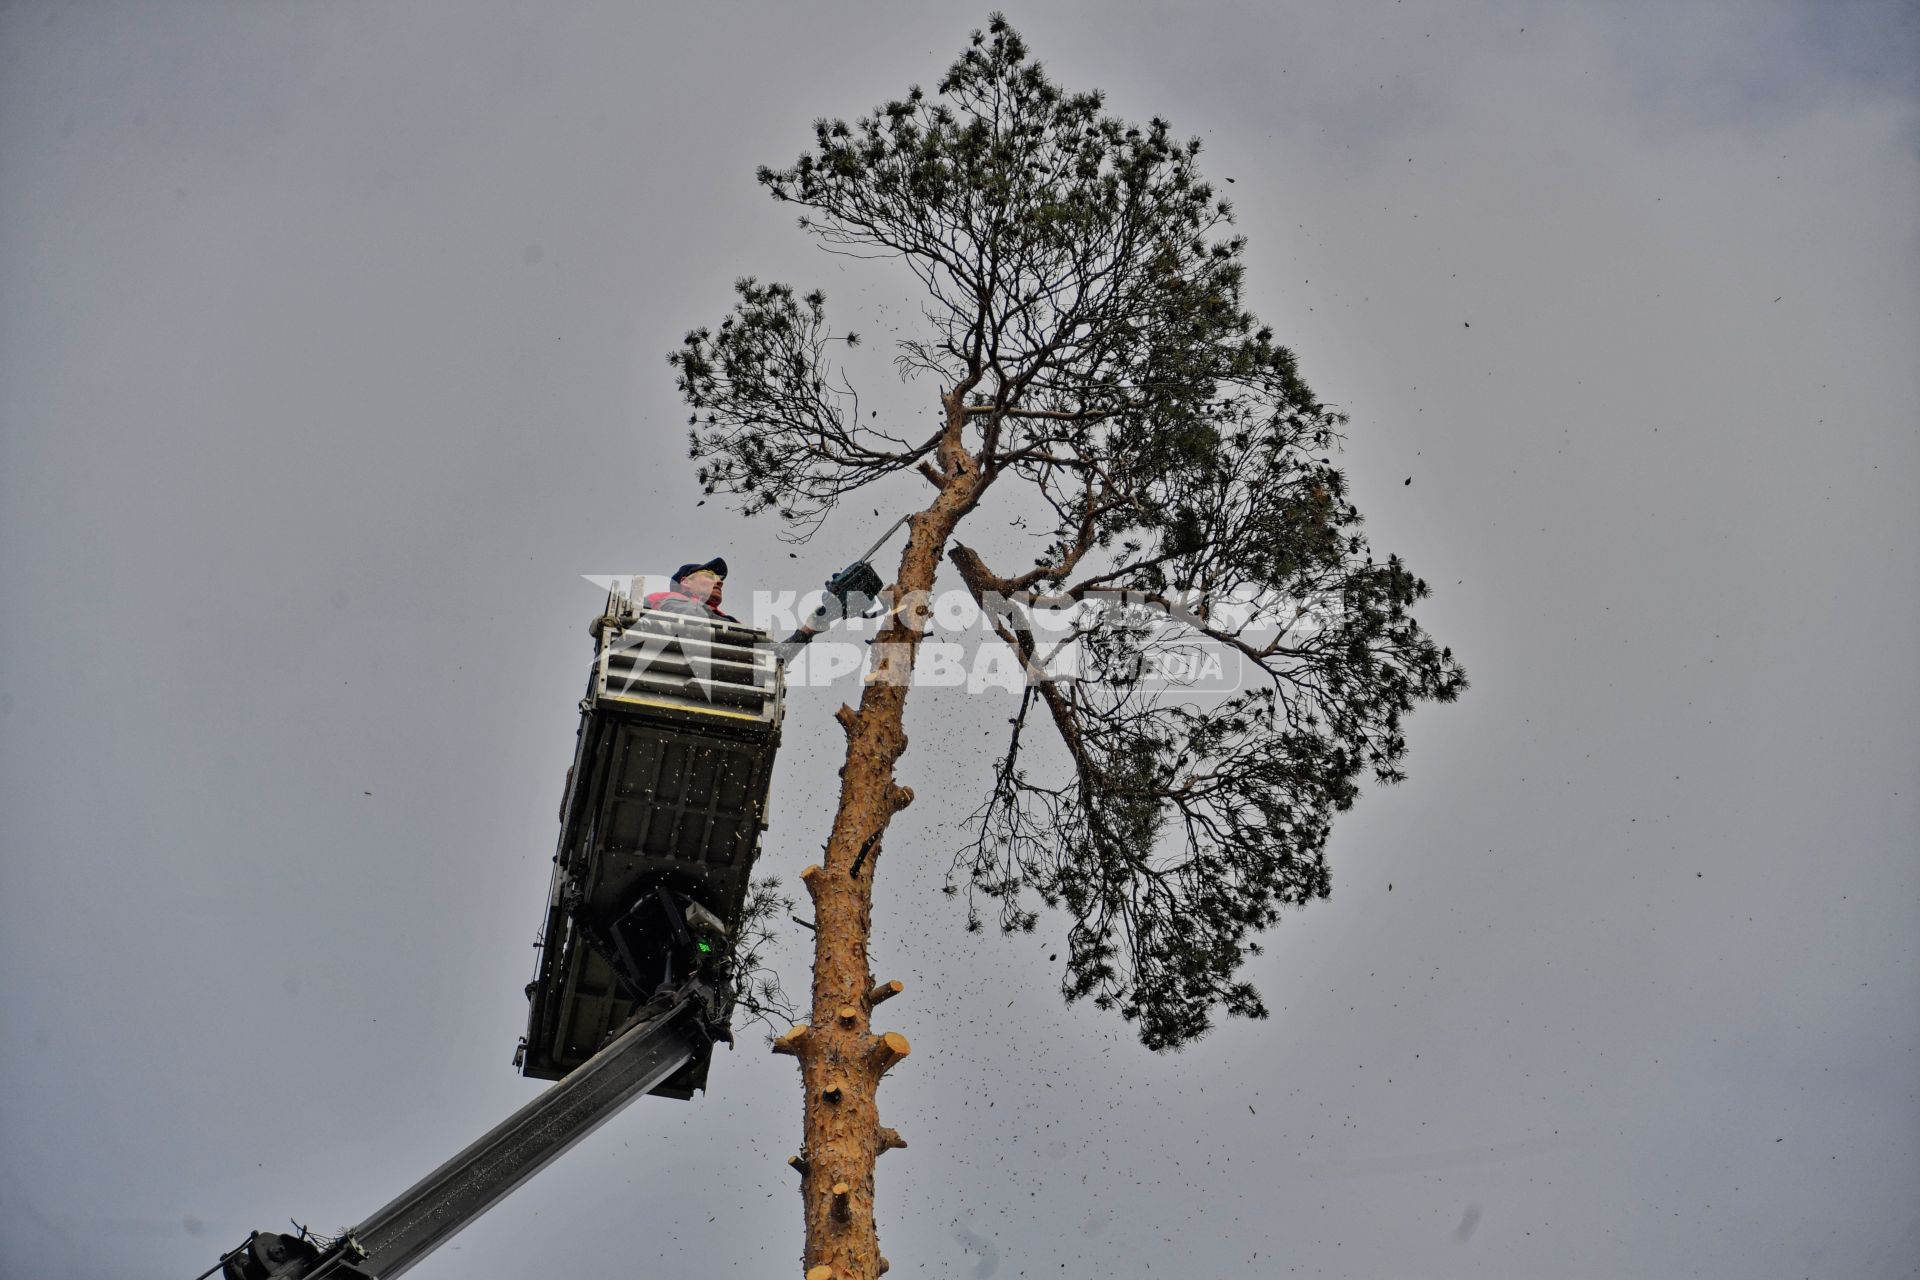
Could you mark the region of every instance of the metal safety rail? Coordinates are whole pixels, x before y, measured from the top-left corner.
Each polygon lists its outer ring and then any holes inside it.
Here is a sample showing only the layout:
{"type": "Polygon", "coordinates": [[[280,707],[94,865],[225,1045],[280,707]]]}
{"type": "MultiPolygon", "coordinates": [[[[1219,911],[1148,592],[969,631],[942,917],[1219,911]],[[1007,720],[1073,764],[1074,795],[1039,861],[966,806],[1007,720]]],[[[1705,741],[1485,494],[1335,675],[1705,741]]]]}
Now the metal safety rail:
{"type": "Polygon", "coordinates": [[[779,722],[782,699],[782,672],[763,632],[666,611],[642,610],[617,627],[604,628],[595,658],[592,700],[699,717],[725,717],[771,727],[779,722]]]}

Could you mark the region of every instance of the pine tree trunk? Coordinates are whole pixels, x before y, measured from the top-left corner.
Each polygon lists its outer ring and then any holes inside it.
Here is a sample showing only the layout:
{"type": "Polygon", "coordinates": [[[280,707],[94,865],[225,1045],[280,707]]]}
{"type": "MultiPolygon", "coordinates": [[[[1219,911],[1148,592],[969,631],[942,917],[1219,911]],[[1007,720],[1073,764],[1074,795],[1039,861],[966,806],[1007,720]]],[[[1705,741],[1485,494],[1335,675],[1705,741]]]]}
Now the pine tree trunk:
{"type": "Polygon", "coordinates": [[[980,491],[977,464],[959,445],[964,416],[958,391],[947,397],[949,428],[940,455],[939,498],[913,517],[892,600],[893,613],[875,638],[872,670],[857,711],[843,705],[836,714],[848,740],[839,804],[823,862],[801,872],[816,914],[811,1020],[776,1040],[774,1050],[798,1058],[804,1087],[804,1148],[791,1162],[800,1173],[805,1227],[806,1280],[873,1280],[889,1268],[879,1251],[874,1210],[876,1157],[886,1150],[907,1145],[894,1130],[880,1125],[876,1092],[883,1074],[910,1051],[907,1039],[895,1031],[876,1035],[870,1024],[874,1006],[902,989],[898,981],[875,985],[869,968],[872,892],[882,835],[894,814],[911,802],[912,792],[894,782],[894,766],[907,745],[902,716],[916,649],[926,629],[930,593],[943,546],[980,491]]]}

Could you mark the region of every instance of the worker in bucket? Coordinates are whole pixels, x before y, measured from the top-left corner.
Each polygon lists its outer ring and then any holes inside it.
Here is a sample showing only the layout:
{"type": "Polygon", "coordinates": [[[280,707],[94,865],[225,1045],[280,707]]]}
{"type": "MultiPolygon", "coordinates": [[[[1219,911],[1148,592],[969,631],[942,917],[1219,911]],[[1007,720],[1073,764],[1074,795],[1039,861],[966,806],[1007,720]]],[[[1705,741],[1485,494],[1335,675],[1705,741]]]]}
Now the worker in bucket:
{"type": "Polygon", "coordinates": [[[723,558],[716,557],[704,563],[689,563],[681,566],[670,576],[670,590],[648,594],[644,602],[645,608],[687,613],[737,623],[737,619],[721,610],[727,566],[723,558]]]}
{"type": "MultiPolygon", "coordinates": [[[[879,575],[866,560],[860,560],[840,571],[825,583],[826,598],[775,651],[785,660],[840,618],[864,614],[872,605],[883,585],[879,575]]],[[[670,578],[670,590],[649,594],[644,601],[645,608],[685,613],[732,622],[739,621],[721,610],[727,566],[725,559],[717,557],[706,562],[681,565],[670,578]]]]}

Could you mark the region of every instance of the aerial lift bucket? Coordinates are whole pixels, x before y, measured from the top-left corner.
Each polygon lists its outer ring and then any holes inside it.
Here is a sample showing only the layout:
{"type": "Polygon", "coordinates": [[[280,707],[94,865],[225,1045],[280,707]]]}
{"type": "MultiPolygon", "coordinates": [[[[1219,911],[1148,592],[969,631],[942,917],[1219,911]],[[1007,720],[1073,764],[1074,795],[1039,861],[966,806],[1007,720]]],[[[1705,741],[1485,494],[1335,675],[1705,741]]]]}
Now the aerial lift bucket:
{"type": "MultiPolygon", "coordinates": [[[[596,647],[561,811],[561,828],[535,978],[528,986],[530,1023],[515,1063],[526,1076],[556,1081],[594,1055],[664,985],[682,979],[685,953],[670,934],[686,931],[688,913],[738,927],[762,833],[783,708],[783,673],[766,633],[707,615],[645,608],[616,587],[592,629],[596,647]]],[[[652,1092],[684,1099],[705,1086],[707,1055],[703,1054],[652,1092]]]]}

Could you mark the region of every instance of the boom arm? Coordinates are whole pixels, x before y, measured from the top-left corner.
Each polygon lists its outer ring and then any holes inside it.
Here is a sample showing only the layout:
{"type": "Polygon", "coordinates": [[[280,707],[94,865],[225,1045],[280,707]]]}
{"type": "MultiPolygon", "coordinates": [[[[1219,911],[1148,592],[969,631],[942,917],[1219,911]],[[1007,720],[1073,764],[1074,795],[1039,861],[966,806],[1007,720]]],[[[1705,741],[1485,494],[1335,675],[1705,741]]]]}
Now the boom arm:
{"type": "Polygon", "coordinates": [[[393,1280],[638,1097],[656,1087],[711,1044],[716,1024],[725,1031],[720,997],[697,976],[668,991],[641,1011],[633,1024],[588,1060],[446,1163],[325,1248],[298,1237],[257,1231],[215,1266],[227,1280],[393,1280]]]}

